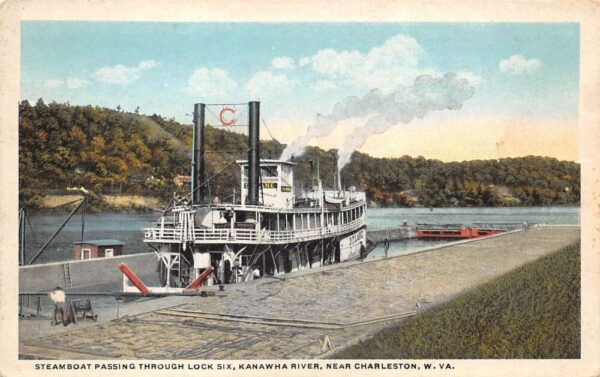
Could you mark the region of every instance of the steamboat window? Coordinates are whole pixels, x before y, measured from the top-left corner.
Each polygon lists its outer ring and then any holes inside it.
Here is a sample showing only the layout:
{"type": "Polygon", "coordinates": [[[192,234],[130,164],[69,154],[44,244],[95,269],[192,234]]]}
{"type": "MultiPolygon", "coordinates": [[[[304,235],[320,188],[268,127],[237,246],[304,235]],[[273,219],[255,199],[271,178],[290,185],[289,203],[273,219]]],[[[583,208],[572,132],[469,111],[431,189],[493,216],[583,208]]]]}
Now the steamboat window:
{"type": "Polygon", "coordinates": [[[81,260],[88,259],[92,258],[91,257],[91,249],[82,249],[81,252],[81,260]]]}
{"type": "Polygon", "coordinates": [[[277,177],[278,175],[276,166],[261,166],[261,173],[262,177],[277,177]]]}
{"type": "MultiPolygon", "coordinates": [[[[278,177],[278,175],[277,166],[261,166],[260,173],[263,178],[274,178],[278,177]]],[[[243,178],[247,178],[249,175],[249,168],[248,166],[244,166],[243,171],[243,178]]]]}

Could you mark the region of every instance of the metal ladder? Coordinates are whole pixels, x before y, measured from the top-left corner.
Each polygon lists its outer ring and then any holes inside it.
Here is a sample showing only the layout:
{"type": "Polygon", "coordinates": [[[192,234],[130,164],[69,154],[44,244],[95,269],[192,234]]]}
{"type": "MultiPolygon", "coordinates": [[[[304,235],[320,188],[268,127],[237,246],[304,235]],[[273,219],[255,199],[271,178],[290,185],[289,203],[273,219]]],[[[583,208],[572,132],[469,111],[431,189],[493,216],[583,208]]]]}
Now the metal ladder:
{"type": "Polygon", "coordinates": [[[65,288],[70,288],[72,285],[71,279],[70,268],[68,263],[64,263],[63,265],[63,269],[64,281],[65,288]]]}

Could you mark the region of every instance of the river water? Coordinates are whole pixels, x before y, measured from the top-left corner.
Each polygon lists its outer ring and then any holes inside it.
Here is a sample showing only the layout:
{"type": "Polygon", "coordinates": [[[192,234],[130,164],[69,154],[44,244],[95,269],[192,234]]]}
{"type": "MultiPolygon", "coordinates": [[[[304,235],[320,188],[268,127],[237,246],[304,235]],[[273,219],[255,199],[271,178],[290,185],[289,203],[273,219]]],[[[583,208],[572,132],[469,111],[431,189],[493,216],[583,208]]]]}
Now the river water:
{"type": "MultiPolygon", "coordinates": [[[[478,222],[499,223],[534,223],[579,225],[580,221],[580,207],[515,207],[501,208],[370,208],[367,212],[367,227],[372,230],[385,229],[401,226],[404,220],[411,226],[417,223],[442,224],[469,224],[478,222]]],[[[151,251],[150,247],[143,243],[143,228],[150,226],[160,216],[158,212],[140,213],[123,213],[86,214],[83,239],[117,239],[125,242],[124,254],[130,254],[151,251]]],[[[73,258],[72,243],[81,240],[82,217],[76,214],[67,224],[55,239],[35,262],[39,263],[69,260],[73,258]]],[[[67,214],[43,214],[30,217],[31,228],[27,223],[26,230],[26,260],[29,261],[65,220],[67,214]]],[[[388,252],[392,254],[404,253],[445,241],[414,240],[393,243],[388,252]]],[[[375,256],[383,254],[383,248],[376,248],[370,255],[375,256]]],[[[15,259],[19,253],[15,251],[15,259]]]]}
{"type": "MultiPolygon", "coordinates": [[[[580,207],[575,207],[472,207],[468,208],[376,208],[368,210],[367,227],[371,230],[378,230],[399,227],[406,220],[410,226],[418,223],[437,224],[462,224],[467,225],[475,223],[516,223],[521,224],[525,222],[532,224],[559,224],[580,225],[580,207]]],[[[425,247],[452,242],[447,240],[434,240],[409,239],[391,243],[388,251],[389,255],[406,254],[425,247]]],[[[383,245],[378,245],[369,255],[369,257],[377,257],[386,254],[383,245]]]]}

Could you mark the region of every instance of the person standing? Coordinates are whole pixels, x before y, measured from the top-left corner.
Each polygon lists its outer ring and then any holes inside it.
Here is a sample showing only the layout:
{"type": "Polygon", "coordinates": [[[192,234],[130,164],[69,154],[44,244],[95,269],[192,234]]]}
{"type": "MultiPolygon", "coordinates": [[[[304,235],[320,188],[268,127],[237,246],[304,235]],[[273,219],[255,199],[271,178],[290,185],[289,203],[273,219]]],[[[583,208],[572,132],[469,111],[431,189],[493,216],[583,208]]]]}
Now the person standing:
{"type": "Polygon", "coordinates": [[[65,327],[72,321],[72,314],[68,302],[65,291],[60,287],[55,287],[49,294],[50,299],[54,302],[55,305],[54,318],[53,322],[56,324],[61,323],[62,322],[65,327]],[[61,318],[60,322],[57,320],[57,316],[60,312],[61,318]]]}

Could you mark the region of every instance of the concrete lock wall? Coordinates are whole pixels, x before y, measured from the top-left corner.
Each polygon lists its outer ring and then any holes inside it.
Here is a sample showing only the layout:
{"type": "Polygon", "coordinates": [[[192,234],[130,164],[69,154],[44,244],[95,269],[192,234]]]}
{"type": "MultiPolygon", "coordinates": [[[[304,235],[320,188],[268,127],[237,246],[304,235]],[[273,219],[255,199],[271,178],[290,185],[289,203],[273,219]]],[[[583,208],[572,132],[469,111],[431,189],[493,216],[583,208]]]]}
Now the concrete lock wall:
{"type": "Polygon", "coordinates": [[[71,287],[75,288],[96,285],[117,283],[121,284],[123,275],[117,266],[121,263],[126,263],[139,277],[157,275],[158,260],[155,253],[144,253],[131,255],[85,260],[48,263],[37,265],[19,267],[19,292],[45,292],[57,286],[65,287],[65,278],[64,265],[68,264],[70,275],[71,287]]]}
{"type": "Polygon", "coordinates": [[[382,230],[371,230],[367,232],[367,236],[371,241],[376,242],[382,242],[386,240],[390,241],[403,239],[410,238],[414,238],[416,235],[415,229],[410,227],[403,227],[401,228],[390,229],[382,230]]]}
{"type": "MultiPolygon", "coordinates": [[[[57,286],[65,287],[65,270],[64,265],[68,264],[71,281],[70,287],[75,288],[90,286],[100,286],[104,284],[109,284],[113,287],[119,287],[122,283],[122,274],[117,267],[119,263],[125,263],[147,284],[155,284],[158,276],[157,270],[158,260],[154,252],[112,257],[49,263],[19,267],[19,292],[46,292],[57,286]]],[[[415,237],[415,228],[404,227],[401,228],[371,231],[367,231],[368,238],[374,242],[390,241],[415,237]]],[[[298,269],[296,258],[292,256],[292,272],[298,269]]],[[[281,263],[279,267],[282,272],[283,270],[281,263]]]]}

